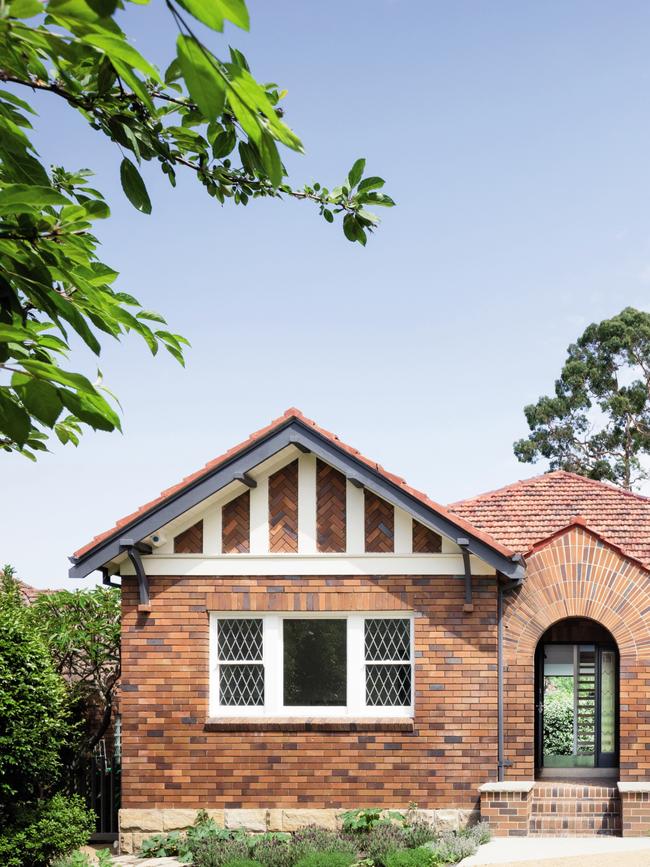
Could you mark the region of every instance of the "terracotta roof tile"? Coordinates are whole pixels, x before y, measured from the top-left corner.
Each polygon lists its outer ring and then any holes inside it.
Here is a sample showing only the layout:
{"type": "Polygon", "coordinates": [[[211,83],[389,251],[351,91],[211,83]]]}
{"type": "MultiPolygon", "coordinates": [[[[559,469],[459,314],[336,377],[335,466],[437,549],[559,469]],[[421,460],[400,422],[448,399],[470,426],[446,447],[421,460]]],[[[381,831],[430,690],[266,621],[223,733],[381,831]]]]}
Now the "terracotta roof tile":
{"type": "Polygon", "coordinates": [[[608,483],[600,482],[564,471],[555,471],[526,480],[452,504],[448,507],[450,511],[498,539],[501,543],[521,553],[527,553],[540,542],[570,525],[579,523],[590,528],[602,538],[618,548],[625,554],[650,569],[650,498],[625,491],[608,483]]]}
{"type": "Polygon", "coordinates": [[[363,455],[356,449],[340,440],[337,435],[319,426],[295,407],[291,407],[268,425],[253,433],[245,440],[209,462],[202,468],[162,492],[159,497],[147,503],[125,517],[117,521],[115,526],[97,535],[89,542],[74,553],[73,557],[78,558],[86,554],[106,539],[114,535],[122,528],[143,516],[152,509],[194,481],[209,473],[237,453],[243,450],[292,419],[297,419],[337,445],[341,449],[367,465],[439,514],[447,518],[464,531],[478,538],[498,552],[507,557],[513,556],[514,550],[498,541],[487,532],[473,526],[460,515],[451,513],[448,508],[432,500],[424,493],[409,486],[403,478],[388,472],[380,464],[363,455]]]}

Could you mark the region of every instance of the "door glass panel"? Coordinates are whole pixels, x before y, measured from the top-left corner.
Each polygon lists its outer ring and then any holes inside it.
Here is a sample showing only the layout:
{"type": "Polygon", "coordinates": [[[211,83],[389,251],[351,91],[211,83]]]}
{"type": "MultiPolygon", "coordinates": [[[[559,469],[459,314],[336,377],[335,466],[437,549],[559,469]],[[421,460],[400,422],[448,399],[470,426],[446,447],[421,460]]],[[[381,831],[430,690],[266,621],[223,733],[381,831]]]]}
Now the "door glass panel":
{"type": "Polygon", "coordinates": [[[575,679],[574,674],[574,645],[548,645],[544,647],[543,742],[543,759],[545,767],[558,767],[573,766],[575,757],[574,694],[575,679]]]}
{"type": "Polygon", "coordinates": [[[616,680],[615,673],[615,655],[613,651],[602,651],[601,656],[601,710],[600,714],[601,734],[601,753],[613,753],[615,749],[615,684],[616,680]]]}

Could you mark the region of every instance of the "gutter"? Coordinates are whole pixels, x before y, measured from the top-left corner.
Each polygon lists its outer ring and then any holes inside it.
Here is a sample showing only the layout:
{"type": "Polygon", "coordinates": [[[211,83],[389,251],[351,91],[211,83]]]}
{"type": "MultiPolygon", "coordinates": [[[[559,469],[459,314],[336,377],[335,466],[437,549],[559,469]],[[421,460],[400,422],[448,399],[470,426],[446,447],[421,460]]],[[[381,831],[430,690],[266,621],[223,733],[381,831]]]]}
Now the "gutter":
{"type": "MultiPolygon", "coordinates": [[[[497,777],[499,782],[504,782],[505,769],[513,763],[505,758],[504,732],[504,670],[503,647],[503,599],[505,594],[523,585],[523,576],[512,579],[500,580],[504,577],[498,574],[497,607],[497,647],[498,661],[497,665],[498,671],[498,760],[497,777]]],[[[518,554],[519,562],[523,563],[523,558],[518,554]]]]}

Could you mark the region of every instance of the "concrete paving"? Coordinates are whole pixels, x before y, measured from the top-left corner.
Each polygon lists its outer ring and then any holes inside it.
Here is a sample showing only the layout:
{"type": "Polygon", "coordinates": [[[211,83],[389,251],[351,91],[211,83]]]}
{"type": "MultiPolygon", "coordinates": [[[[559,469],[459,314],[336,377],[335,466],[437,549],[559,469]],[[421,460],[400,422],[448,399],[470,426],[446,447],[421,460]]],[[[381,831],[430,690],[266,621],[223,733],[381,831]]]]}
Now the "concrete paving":
{"type": "Polygon", "coordinates": [[[481,847],[477,853],[461,862],[461,867],[524,867],[617,867],[650,867],[650,838],[595,837],[591,838],[530,837],[526,838],[496,838],[481,847]]]}

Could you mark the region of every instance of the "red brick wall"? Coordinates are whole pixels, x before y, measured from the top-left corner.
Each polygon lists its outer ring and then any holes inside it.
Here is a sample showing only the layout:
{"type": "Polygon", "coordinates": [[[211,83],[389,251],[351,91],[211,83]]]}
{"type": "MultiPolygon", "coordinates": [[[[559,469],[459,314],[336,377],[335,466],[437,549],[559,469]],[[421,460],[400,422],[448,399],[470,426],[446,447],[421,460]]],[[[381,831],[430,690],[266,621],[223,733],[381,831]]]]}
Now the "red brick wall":
{"type": "Polygon", "coordinates": [[[477,807],[478,786],[496,774],[496,598],[494,578],[474,579],[475,611],[463,614],[463,582],[447,577],[151,578],[151,614],[138,613],[135,578],[123,578],[123,804],[124,808],[223,807],[350,807],[367,805],[404,806],[415,800],[421,808],[477,807]],[[206,610],[382,611],[415,610],[416,712],[414,731],[212,731],[205,728],[208,706],[208,616],[206,610]]]}
{"type": "Polygon", "coordinates": [[[647,778],[650,760],[650,577],[646,571],[601,542],[585,529],[576,526],[527,558],[527,574],[523,587],[506,596],[504,624],[505,688],[505,756],[514,763],[507,773],[508,779],[532,779],[534,771],[534,659],[537,643],[548,627],[565,617],[586,617],[595,620],[609,630],[617,642],[620,655],[620,780],[629,781],[647,778]]]}

